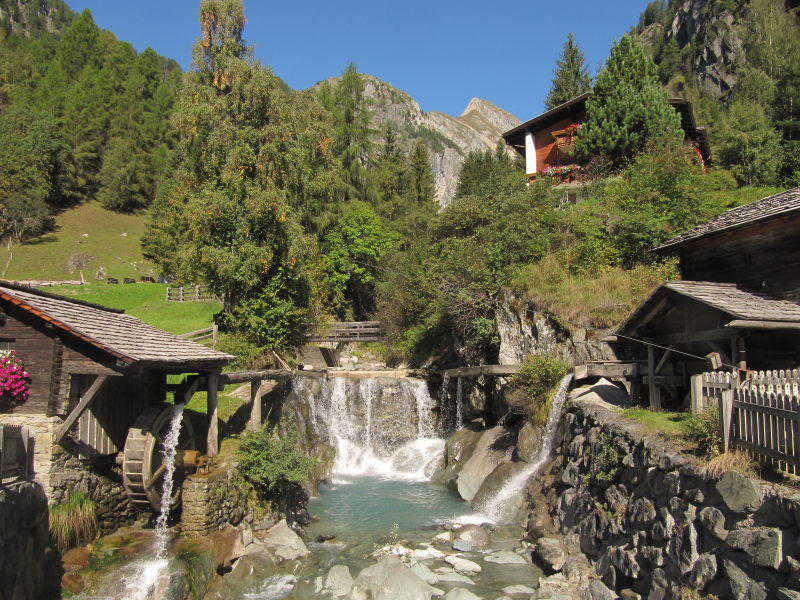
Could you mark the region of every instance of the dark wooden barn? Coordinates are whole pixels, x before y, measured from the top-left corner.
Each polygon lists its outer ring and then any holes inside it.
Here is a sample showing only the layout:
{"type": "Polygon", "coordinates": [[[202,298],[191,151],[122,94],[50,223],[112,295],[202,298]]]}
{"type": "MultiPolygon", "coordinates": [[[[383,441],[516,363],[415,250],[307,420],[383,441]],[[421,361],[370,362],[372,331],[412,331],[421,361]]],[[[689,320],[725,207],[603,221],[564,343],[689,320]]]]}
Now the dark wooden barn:
{"type": "Polygon", "coordinates": [[[60,296],[31,288],[0,282],[0,349],[16,351],[30,374],[30,398],[13,412],[65,417],[58,440],[71,432],[78,444],[81,457],[89,459],[111,456],[122,450],[129,430],[138,417],[149,407],[163,404],[168,390],[189,396],[202,385],[207,388],[209,401],[208,452],[213,455],[217,449],[216,399],[218,374],[233,356],[181,338],[152,326],[119,310],[60,296]],[[197,374],[184,385],[167,385],[167,374],[197,374]]]}
{"type": "Polygon", "coordinates": [[[729,370],[769,370],[797,368],[800,359],[800,187],[731,210],[667,242],[654,251],[663,254],[677,253],[684,281],[668,282],[659,287],[618,329],[618,341],[630,356],[642,363],[642,381],[652,406],[660,406],[663,398],[674,405],[682,403],[690,386],[689,376],[709,370],[709,365],[729,370]]]}

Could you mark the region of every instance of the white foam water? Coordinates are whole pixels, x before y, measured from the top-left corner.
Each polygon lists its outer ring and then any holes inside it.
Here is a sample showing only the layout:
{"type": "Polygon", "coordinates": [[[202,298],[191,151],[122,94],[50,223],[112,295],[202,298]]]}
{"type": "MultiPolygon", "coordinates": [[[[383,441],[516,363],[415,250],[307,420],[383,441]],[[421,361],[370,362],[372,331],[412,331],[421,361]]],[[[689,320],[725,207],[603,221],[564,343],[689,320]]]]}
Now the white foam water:
{"type": "Polygon", "coordinates": [[[464,426],[463,405],[463,390],[462,377],[458,377],[456,384],[456,398],[455,402],[456,408],[456,417],[455,426],[456,432],[464,426]]]}
{"type": "Polygon", "coordinates": [[[573,377],[572,373],[568,373],[562,379],[556,389],[542,436],[541,445],[536,458],[504,484],[495,495],[479,506],[473,514],[459,518],[458,522],[479,524],[485,522],[498,523],[509,517],[508,513],[515,504],[514,500],[520,495],[529,479],[538,473],[551,454],[556,433],[560,420],[569,385],[573,377]]]}
{"type": "Polygon", "coordinates": [[[316,434],[333,446],[336,451],[333,467],[334,483],[346,483],[351,477],[372,476],[413,481],[427,481],[433,473],[444,448],[444,440],[438,437],[436,432],[435,401],[430,395],[425,381],[417,379],[399,379],[385,380],[385,388],[397,388],[388,401],[382,392],[379,377],[356,380],[336,376],[322,378],[320,395],[316,398],[304,377],[296,377],[293,381],[293,391],[308,402],[311,424],[316,434]],[[384,418],[393,408],[385,403],[399,402],[414,414],[400,415],[400,423],[393,422],[394,429],[392,436],[386,436],[384,418]]]}

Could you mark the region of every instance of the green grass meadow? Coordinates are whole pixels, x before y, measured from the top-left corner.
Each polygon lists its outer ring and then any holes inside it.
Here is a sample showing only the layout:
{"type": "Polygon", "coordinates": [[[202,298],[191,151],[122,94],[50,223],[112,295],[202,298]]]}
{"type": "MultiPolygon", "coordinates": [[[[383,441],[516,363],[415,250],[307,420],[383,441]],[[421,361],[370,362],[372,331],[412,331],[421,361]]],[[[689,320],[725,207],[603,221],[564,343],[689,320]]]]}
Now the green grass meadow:
{"type": "MultiPolygon", "coordinates": [[[[71,273],[67,266],[67,259],[73,254],[85,254],[92,257],[88,265],[83,271],[86,280],[91,282],[102,268],[105,272],[104,276],[122,279],[126,277],[138,279],[143,275],[158,275],[157,266],[143,258],[141,247],[141,239],[146,229],[146,215],[122,214],[106,210],[97,203],[89,202],[67,210],[56,216],[56,230],[12,248],[13,257],[3,278],[15,280],[62,280],[81,279],[77,271],[71,273]]],[[[9,253],[4,244],[0,250],[0,270],[5,266],[9,253]]]]}

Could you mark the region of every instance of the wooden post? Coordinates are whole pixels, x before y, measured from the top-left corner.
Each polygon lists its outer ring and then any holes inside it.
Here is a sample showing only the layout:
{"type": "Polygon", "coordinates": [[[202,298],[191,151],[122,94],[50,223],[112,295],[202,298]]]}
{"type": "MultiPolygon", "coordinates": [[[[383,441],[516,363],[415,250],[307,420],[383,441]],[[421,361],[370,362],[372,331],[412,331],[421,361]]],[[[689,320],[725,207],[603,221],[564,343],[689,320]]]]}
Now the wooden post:
{"type": "Polygon", "coordinates": [[[654,349],[652,345],[648,345],[648,381],[650,401],[650,408],[656,410],[661,409],[660,388],[655,377],[655,368],[654,349]]]}
{"type": "Polygon", "coordinates": [[[253,380],[250,384],[250,407],[251,411],[248,429],[252,431],[258,430],[261,426],[262,422],[262,405],[261,398],[262,380],[253,380]]]}
{"type": "Polygon", "coordinates": [[[210,372],[206,374],[207,394],[207,409],[208,421],[207,444],[207,453],[209,457],[217,456],[219,450],[218,441],[218,409],[217,390],[219,372],[210,372]]]}
{"type": "Polygon", "coordinates": [[[691,413],[698,413],[702,411],[704,402],[703,393],[703,374],[691,375],[691,390],[690,394],[691,400],[691,413]]]}
{"type": "Polygon", "coordinates": [[[98,375],[73,411],[69,414],[61,426],[52,443],[59,444],[66,435],[77,420],[86,409],[99,391],[103,388],[109,376],[107,375],[98,375]]]}
{"type": "Polygon", "coordinates": [[[719,399],[720,431],[722,441],[722,448],[723,452],[728,452],[730,445],[730,436],[732,420],[734,389],[726,389],[721,392],[719,399]]]}
{"type": "Polygon", "coordinates": [[[745,337],[741,336],[737,338],[738,350],[738,368],[741,370],[746,370],[747,368],[746,348],[745,341],[745,337]]]}

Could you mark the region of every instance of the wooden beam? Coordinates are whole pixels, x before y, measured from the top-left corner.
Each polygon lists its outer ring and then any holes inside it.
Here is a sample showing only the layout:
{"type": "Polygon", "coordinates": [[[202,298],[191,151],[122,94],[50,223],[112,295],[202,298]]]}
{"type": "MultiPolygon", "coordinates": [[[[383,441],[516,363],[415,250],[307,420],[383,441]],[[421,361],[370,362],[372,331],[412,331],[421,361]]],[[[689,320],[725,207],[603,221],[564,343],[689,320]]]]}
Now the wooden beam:
{"type": "Polygon", "coordinates": [[[655,378],[655,367],[654,348],[651,344],[647,346],[648,358],[647,368],[648,370],[648,375],[645,381],[649,387],[649,398],[650,408],[657,410],[661,408],[660,392],[660,388],[655,378]]]}
{"type": "Polygon", "coordinates": [[[286,379],[291,378],[294,372],[290,370],[278,369],[269,369],[271,370],[252,371],[248,371],[225,373],[219,375],[218,379],[221,384],[226,384],[241,383],[265,380],[270,379],[286,379]]]}
{"type": "Polygon", "coordinates": [[[97,394],[102,388],[108,379],[109,375],[98,375],[90,387],[81,399],[79,403],[67,417],[58,432],[53,443],[58,444],[65,437],[74,424],[83,413],[97,394]]]}
{"type": "Polygon", "coordinates": [[[776,330],[796,330],[800,329],[800,323],[796,322],[766,321],[744,320],[732,320],[724,326],[728,328],[749,329],[776,330]]]}
{"type": "Polygon", "coordinates": [[[706,342],[710,348],[715,352],[719,354],[724,365],[731,365],[732,361],[731,359],[720,345],[713,341],[710,340],[706,342]]]}
{"type": "Polygon", "coordinates": [[[673,350],[673,345],[670,345],[665,351],[663,355],[655,368],[655,375],[660,375],[661,372],[673,350]]]}
{"type": "Polygon", "coordinates": [[[250,419],[248,425],[248,429],[252,431],[260,429],[262,422],[262,408],[261,397],[262,381],[260,380],[250,382],[250,419]]]}
{"type": "Polygon", "coordinates": [[[685,332],[666,334],[643,338],[648,342],[664,345],[698,342],[703,342],[713,340],[724,340],[738,335],[735,331],[728,329],[721,328],[719,329],[694,331],[686,333],[685,332]]]}
{"type": "Polygon", "coordinates": [[[210,457],[216,456],[219,450],[218,439],[218,386],[219,372],[210,372],[206,374],[207,388],[207,409],[208,421],[207,444],[207,455],[210,457]]]}

